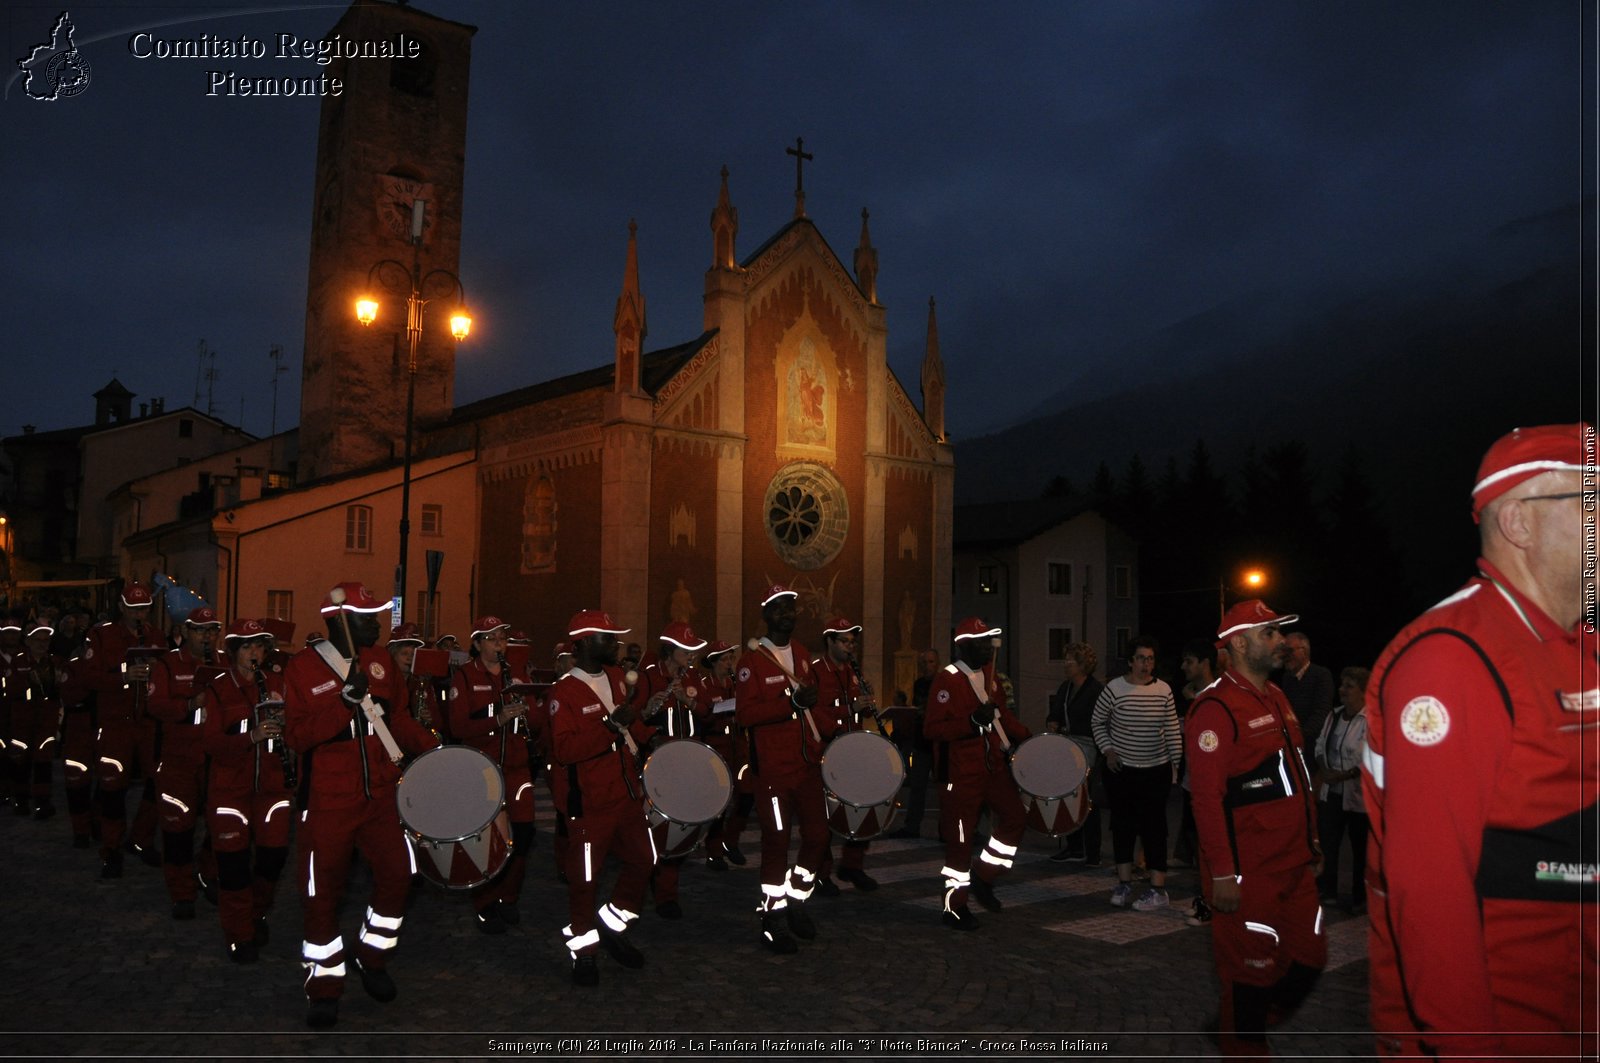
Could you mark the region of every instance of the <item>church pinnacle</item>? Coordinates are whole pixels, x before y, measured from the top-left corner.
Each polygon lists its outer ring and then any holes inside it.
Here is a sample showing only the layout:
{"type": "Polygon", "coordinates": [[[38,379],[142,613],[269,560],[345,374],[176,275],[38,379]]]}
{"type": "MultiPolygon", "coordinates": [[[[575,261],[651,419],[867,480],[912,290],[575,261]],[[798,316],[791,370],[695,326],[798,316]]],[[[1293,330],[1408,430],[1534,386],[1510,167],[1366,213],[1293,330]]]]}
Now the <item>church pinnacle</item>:
{"type": "Polygon", "coordinates": [[[876,281],[878,270],[878,257],[876,249],[872,246],[868,223],[869,214],[865,206],[862,211],[862,226],[859,244],[854,255],[854,266],[858,285],[870,304],[877,305],[876,281]]]}
{"type": "Polygon", "coordinates": [[[926,350],[921,369],[921,380],[924,419],[938,442],[946,442],[944,401],[945,391],[945,378],[939,349],[935,305],[935,300],[930,296],[926,350]]]}
{"type": "Polygon", "coordinates": [[[732,206],[728,186],[728,170],[725,164],[721,170],[721,186],[717,203],[712,213],[710,223],[713,234],[714,252],[713,268],[729,270],[736,268],[735,243],[738,227],[738,211],[732,206]]]}
{"type": "Polygon", "coordinates": [[[635,220],[630,219],[628,244],[622,290],[619,296],[614,317],[613,328],[616,338],[616,358],[613,391],[621,393],[638,394],[641,388],[640,359],[643,341],[647,333],[645,303],[639,284],[636,235],[637,225],[635,220]]]}

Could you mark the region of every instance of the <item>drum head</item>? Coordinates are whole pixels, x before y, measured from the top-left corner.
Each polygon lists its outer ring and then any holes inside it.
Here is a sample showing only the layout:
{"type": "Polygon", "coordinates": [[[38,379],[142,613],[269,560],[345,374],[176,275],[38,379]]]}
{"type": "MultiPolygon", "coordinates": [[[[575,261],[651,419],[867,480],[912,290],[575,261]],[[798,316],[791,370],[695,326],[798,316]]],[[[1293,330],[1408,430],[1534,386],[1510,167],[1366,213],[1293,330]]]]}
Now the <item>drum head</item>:
{"type": "Polygon", "coordinates": [[[504,782],[498,767],[483,753],[467,746],[447,745],[426,752],[413,761],[404,774],[396,791],[401,822],[417,835],[437,841],[457,840],[478,834],[495,818],[504,802],[504,782]]]}
{"type": "Polygon", "coordinates": [[[730,772],[726,764],[715,751],[703,743],[688,738],[665,742],[651,754],[643,768],[643,785],[652,805],[663,815],[676,823],[695,824],[708,822],[720,814],[726,806],[732,791],[730,772]]]}
{"type": "Polygon", "coordinates": [[[1081,747],[1065,735],[1047,733],[1032,737],[1018,747],[1011,762],[1013,776],[1020,790],[1031,796],[1047,799],[1061,798],[1080,786],[1087,774],[1088,767],[1081,747]]]}
{"type": "Polygon", "coordinates": [[[860,807],[868,807],[892,802],[905,778],[904,761],[893,743],[879,735],[862,731],[841,734],[829,744],[824,753],[821,768],[824,784],[828,791],[846,803],[860,807]]]}

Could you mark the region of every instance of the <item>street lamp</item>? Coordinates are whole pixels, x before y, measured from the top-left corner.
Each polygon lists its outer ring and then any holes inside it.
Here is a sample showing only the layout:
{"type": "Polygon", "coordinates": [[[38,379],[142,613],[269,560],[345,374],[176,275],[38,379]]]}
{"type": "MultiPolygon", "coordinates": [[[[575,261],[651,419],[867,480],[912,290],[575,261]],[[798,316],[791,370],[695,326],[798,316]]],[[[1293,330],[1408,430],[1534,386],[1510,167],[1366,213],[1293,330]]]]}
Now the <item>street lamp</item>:
{"type": "MultiPolygon", "coordinates": [[[[456,274],[444,269],[434,269],[423,274],[420,259],[426,200],[418,199],[413,202],[410,239],[413,251],[410,267],[394,259],[381,260],[369,270],[368,290],[376,283],[390,291],[407,297],[407,330],[409,342],[408,375],[401,510],[399,525],[399,559],[396,571],[396,596],[400,607],[396,622],[403,620],[407,585],[407,562],[410,525],[409,507],[414,427],[414,404],[418,351],[422,334],[424,312],[429,300],[425,295],[431,290],[437,298],[456,296],[456,308],[449,321],[451,334],[458,343],[470,332],[471,320],[465,309],[464,287],[456,274]]],[[[376,321],[380,303],[370,294],[363,294],[356,302],[356,316],[364,327],[376,321]]]]}
{"type": "MultiPolygon", "coordinates": [[[[1251,568],[1243,572],[1240,576],[1239,582],[1252,590],[1259,590],[1267,584],[1267,574],[1260,568],[1251,568]]],[[[1226,612],[1225,592],[1226,588],[1226,574],[1220,574],[1218,585],[1219,615],[1219,625],[1226,612]]]]}

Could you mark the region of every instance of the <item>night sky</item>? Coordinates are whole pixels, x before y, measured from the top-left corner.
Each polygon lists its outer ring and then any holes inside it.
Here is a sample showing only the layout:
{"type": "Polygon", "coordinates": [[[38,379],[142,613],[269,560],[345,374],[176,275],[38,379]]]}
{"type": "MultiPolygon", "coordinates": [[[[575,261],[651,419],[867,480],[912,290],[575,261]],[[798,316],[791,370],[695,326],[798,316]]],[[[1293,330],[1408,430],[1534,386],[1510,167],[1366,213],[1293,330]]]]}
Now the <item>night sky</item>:
{"type": "MultiPolygon", "coordinates": [[[[480,28],[474,41],[461,271],[477,322],[458,359],[458,403],[606,363],[630,217],[637,221],[652,350],[697,336],[719,168],[728,166],[743,259],[792,216],[795,167],[783,150],[805,137],[807,211],[846,264],[869,208],[894,371],[916,399],[929,295],[937,298],[954,439],[1003,426],[1083,364],[1163,325],[1260,288],[1351,292],[1405,279],[1505,221],[1570,205],[1593,181],[1581,168],[1585,49],[1593,49],[1592,4],[1575,2],[998,2],[496,4],[432,0],[417,7],[480,28]]],[[[115,373],[142,400],[162,395],[171,409],[195,400],[200,340],[216,353],[215,414],[260,435],[269,431],[273,343],[288,354],[278,398],[278,428],[296,422],[318,100],[206,97],[207,69],[312,77],[322,69],[304,60],[137,60],[129,37],[326,35],[344,6],[104,3],[69,7],[92,81],[80,95],[47,103],[28,98],[14,62],[48,37],[61,6],[6,5],[1,209],[7,250],[0,293],[5,346],[0,435],[86,423],[94,392],[115,373]]]]}

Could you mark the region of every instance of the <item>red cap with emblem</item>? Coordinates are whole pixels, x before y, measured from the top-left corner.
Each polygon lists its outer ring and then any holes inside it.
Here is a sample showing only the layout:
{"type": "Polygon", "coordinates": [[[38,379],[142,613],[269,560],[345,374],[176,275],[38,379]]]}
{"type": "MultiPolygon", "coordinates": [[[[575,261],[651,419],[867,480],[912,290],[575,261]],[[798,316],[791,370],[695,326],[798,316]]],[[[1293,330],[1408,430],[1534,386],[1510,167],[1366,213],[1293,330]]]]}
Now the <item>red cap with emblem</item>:
{"type": "Polygon", "coordinates": [[[513,629],[508,632],[508,643],[515,645],[531,645],[531,640],[527,634],[520,629],[513,629]]]}
{"type": "Polygon", "coordinates": [[[330,590],[323,600],[320,610],[321,615],[328,616],[336,614],[342,611],[366,614],[374,614],[388,610],[390,606],[390,602],[377,600],[364,585],[358,582],[342,582],[330,590]]]}
{"type": "Polygon", "coordinates": [[[764,607],[778,598],[786,596],[798,598],[798,593],[781,584],[774,584],[768,588],[760,604],[764,607]]]}
{"type": "Polygon", "coordinates": [[[494,615],[485,615],[477,618],[474,623],[474,628],[469,638],[474,639],[503,630],[509,630],[510,625],[494,615]]]}
{"type": "Polygon", "coordinates": [[[187,625],[198,627],[215,627],[220,629],[222,625],[214,610],[207,606],[202,605],[191,610],[184,622],[187,625]]]}
{"type": "Polygon", "coordinates": [[[853,633],[862,631],[862,625],[854,624],[847,618],[840,616],[832,619],[828,627],[824,628],[824,635],[853,633]]]}
{"type": "Polygon", "coordinates": [[[421,637],[420,629],[415,622],[406,622],[392,630],[388,643],[391,646],[407,645],[408,644],[420,646],[425,645],[425,640],[421,637]]]}
{"type": "Polygon", "coordinates": [[[1297,622],[1300,618],[1298,614],[1280,615],[1267,606],[1263,600],[1249,599],[1238,603],[1227,611],[1219,625],[1216,638],[1219,645],[1223,644],[1235,634],[1248,629],[1276,624],[1285,625],[1297,622]]]}
{"type": "Polygon", "coordinates": [[[122,604],[132,608],[140,608],[149,606],[153,604],[153,599],[150,590],[135,579],[126,583],[120,597],[122,604]]]}
{"type": "Polygon", "coordinates": [[[704,660],[708,661],[725,653],[732,651],[735,647],[725,641],[719,640],[713,640],[708,645],[704,655],[704,660]]]}
{"type": "Polygon", "coordinates": [[[704,648],[708,644],[703,640],[698,638],[688,623],[680,621],[673,621],[664,628],[660,636],[660,640],[689,651],[697,651],[704,648]]]}
{"type": "Polygon", "coordinates": [[[953,641],[961,641],[966,639],[999,636],[1002,632],[1002,628],[989,626],[985,621],[977,617],[970,617],[961,621],[957,626],[953,641]]]}
{"type": "Polygon", "coordinates": [[[592,634],[609,634],[618,635],[628,633],[631,629],[621,628],[609,614],[600,610],[583,610],[574,615],[569,624],[568,636],[575,639],[592,634]]]}
{"type": "Polygon", "coordinates": [[[1478,520],[1484,507],[1525,480],[1552,471],[1583,471],[1594,467],[1594,429],[1586,423],[1575,424],[1551,425],[1515,429],[1498,440],[1489,448],[1480,464],[1472,494],[1474,521],[1478,520]]]}
{"type": "Polygon", "coordinates": [[[258,619],[261,627],[277,641],[286,645],[292,642],[296,627],[293,622],[271,617],[258,619]]]}
{"type": "Polygon", "coordinates": [[[272,634],[263,625],[260,621],[249,618],[243,618],[232,621],[228,626],[223,642],[272,638],[272,634]]]}

